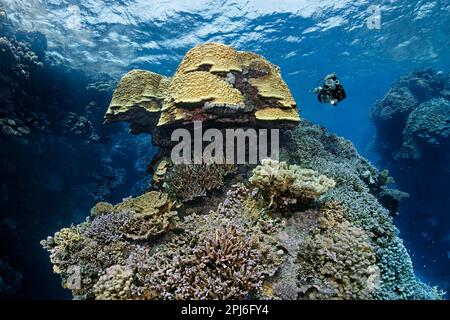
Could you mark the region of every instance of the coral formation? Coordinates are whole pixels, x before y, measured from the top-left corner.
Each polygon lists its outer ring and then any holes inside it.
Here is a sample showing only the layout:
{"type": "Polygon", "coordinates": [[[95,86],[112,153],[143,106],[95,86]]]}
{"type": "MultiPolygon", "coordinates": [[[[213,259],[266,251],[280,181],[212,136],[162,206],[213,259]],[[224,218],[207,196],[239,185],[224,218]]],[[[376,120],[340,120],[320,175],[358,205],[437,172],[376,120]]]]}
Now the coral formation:
{"type": "Polygon", "coordinates": [[[318,227],[307,237],[300,244],[298,259],[299,268],[298,272],[300,297],[311,299],[366,299],[371,298],[373,293],[378,289],[380,281],[380,272],[376,262],[376,255],[366,233],[360,228],[345,220],[339,206],[332,205],[322,209],[318,227]]]}
{"type": "MultiPolygon", "coordinates": [[[[92,220],[62,231],[42,243],[50,251],[55,270],[67,280],[67,265],[77,262],[87,280],[84,291],[71,290],[76,298],[158,299],[292,298],[339,299],[433,299],[441,297],[441,292],[420,282],[414,274],[410,258],[398,235],[389,211],[382,206],[378,198],[388,191],[383,184],[390,182],[385,172],[379,172],[356,153],[351,144],[303,121],[301,127],[287,134],[282,153],[296,166],[267,159],[255,169],[248,182],[240,182],[226,189],[216,210],[195,215],[189,202],[181,202],[177,209],[181,221],[161,229],[158,239],[144,242],[123,232],[130,216],[145,219],[146,203],[152,202],[149,211],[162,218],[161,210],[169,200],[168,194],[155,191],[137,198],[127,199],[114,207],[100,203],[92,211],[95,215],[92,220]],[[278,202],[284,198],[299,199],[304,205],[289,201],[278,202]],[[316,149],[307,155],[300,151],[305,149],[316,149]],[[92,258],[92,251],[96,248],[101,253],[92,258]],[[270,193],[277,194],[276,201],[271,201],[270,193]],[[119,282],[125,286],[113,290],[119,282]],[[317,171],[302,168],[310,168],[316,165],[317,171]]],[[[211,198],[205,198],[197,204],[197,209],[207,208],[211,198]]],[[[171,167],[165,162],[162,166],[169,174],[171,167]]],[[[169,205],[165,212],[172,212],[169,205]]]]}
{"type": "MultiPolygon", "coordinates": [[[[446,227],[450,222],[450,217],[446,213],[450,203],[449,183],[450,175],[450,73],[428,69],[422,69],[404,75],[394,82],[384,97],[372,107],[371,118],[376,128],[375,149],[380,153],[380,163],[388,168],[395,176],[397,185],[411,196],[401,203],[405,216],[397,218],[402,230],[405,234],[418,235],[409,238],[409,245],[415,248],[415,254],[419,262],[418,271],[425,277],[436,277],[446,271],[448,245],[441,241],[449,233],[446,227]],[[429,268],[431,263],[435,268],[429,268]]],[[[384,191],[380,200],[386,206],[398,206],[396,198],[403,195],[389,192],[389,199],[384,191]]],[[[396,246],[385,253],[394,259],[403,252],[396,246]]],[[[403,292],[425,292],[404,284],[403,292]]]]}
{"type": "Polygon", "coordinates": [[[216,164],[193,164],[189,165],[185,164],[175,165],[171,166],[165,174],[163,179],[162,186],[165,191],[175,200],[183,202],[206,196],[207,192],[223,186],[224,182],[225,176],[230,173],[235,169],[233,165],[223,164],[216,164]]]}
{"type": "Polygon", "coordinates": [[[146,129],[148,126],[155,125],[159,116],[163,100],[170,82],[169,78],[144,70],[132,70],[123,77],[114,93],[109,107],[105,117],[105,123],[115,122],[130,118],[135,120],[131,127],[131,132],[139,132],[146,129]]]}
{"type": "Polygon", "coordinates": [[[135,246],[134,243],[154,237],[173,229],[178,221],[176,211],[171,211],[172,204],[168,199],[167,195],[159,192],[152,191],[134,199],[126,199],[121,203],[114,206],[104,203],[99,203],[91,210],[93,216],[77,226],[62,229],[53,236],[44,240],[40,243],[51,253],[50,258],[54,266],[54,272],[61,275],[64,286],[73,289],[73,297],[84,299],[91,298],[108,299],[124,297],[125,288],[116,289],[117,282],[124,284],[128,283],[127,272],[115,265],[123,265],[135,246]],[[70,282],[75,267],[79,269],[79,273],[82,280],[78,287],[73,287],[70,282]]]}
{"type": "Polygon", "coordinates": [[[220,44],[204,44],[189,51],[165,89],[161,90],[159,76],[141,71],[127,75],[117,89],[106,122],[123,120],[131,122],[133,133],[148,132],[155,134],[160,147],[155,166],[152,190],[134,198],[128,198],[115,206],[100,202],[91,210],[92,216],[82,223],[62,230],[41,243],[48,250],[56,273],[60,274],[65,285],[71,289],[75,298],[92,299],[439,299],[441,292],[419,281],[414,273],[411,261],[394,225],[392,215],[398,211],[398,203],[405,194],[386,186],[393,182],[387,171],[381,172],[358,154],[351,143],[299,118],[295,103],[277,68],[256,54],[239,52],[220,44]],[[267,159],[255,168],[245,164],[237,168],[238,174],[225,177],[235,167],[226,165],[172,165],[167,158],[168,145],[163,143],[165,129],[188,125],[194,120],[203,120],[212,124],[240,124],[258,127],[262,119],[270,121],[262,126],[281,128],[281,161],[267,159]],[[79,265],[82,282],[79,288],[70,287],[70,268],[79,265]],[[136,127],[131,110],[136,109],[144,112],[136,127]],[[151,96],[152,105],[149,112],[140,103],[151,96]],[[114,107],[121,111],[114,117],[114,107]]]}
{"type": "Polygon", "coordinates": [[[334,181],[323,175],[319,175],[314,170],[308,169],[303,169],[295,165],[287,165],[287,163],[269,159],[263,159],[261,165],[255,168],[249,182],[264,192],[269,202],[269,209],[274,204],[288,203],[292,204],[297,203],[306,203],[317,198],[335,185],[334,181]]]}
{"type": "Polygon", "coordinates": [[[118,265],[114,265],[106,269],[106,273],[100,277],[94,286],[94,290],[96,299],[101,300],[123,300],[131,298],[131,286],[133,278],[133,272],[129,269],[125,267],[118,265]]]}
{"type": "Polygon", "coordinates": [[[433,152],[433,154],[441,148],[445,149],[450,146],[450,101],[443,98],[433,98],[421,104],[409,114],[403,133],[403,143],[396,157],[408,159],[420,159],[424,152],[433,152]]]}
{"type": "Polygon", "coordinates": [[[450,86],[450,73],[436,72],[431,69],[415,71],[402,77],[395,82],[385,96],[373,106],[370,117],[377,128],[376,145],[386,159],[407,160],[417,160],[431,153],[435,156],[438,150],[445,150],[449,144],[449,131],[450,125],[449,120],[450,86]]]}
{"type": "Polygon", "coordinates": [[[197,120],[223,125],[242,124],[259,127],[293,127],[299,120],[296,104],[287,86],[282,79],[279,69],[260,56],[252,53],[237,51],[230,47],[221,44],[209,43],[197,46],[188,52],[171,79],[149,72],[138,70],[131,71],[123,77],[114,95],[105,117],[105,122],[126,121],[130,123],[132,133],[151,132],[154,144],[165,146],[168,142],[166,136],[171,136],[165,131],[174,126],[189,125],[192,121],[197,120]],[[155,118],[159,119],[156,127],[154,122],[155,118]],[[142,103],[147,106],[141,108],[142,103]]]}
{"type": "Polygon", "coordinates": [[[260,254],[257,249],[257,244],[255,240],[247,236],[244,230],[233,224],[223,224],[205,234],[191,234],[183,238],[178,238],[161,249],[161,253],[156,253],[149,264],[148,279],[149,286],[162,298],[171,299],[242,299],[261,287],[263,279],[260,254]]]}

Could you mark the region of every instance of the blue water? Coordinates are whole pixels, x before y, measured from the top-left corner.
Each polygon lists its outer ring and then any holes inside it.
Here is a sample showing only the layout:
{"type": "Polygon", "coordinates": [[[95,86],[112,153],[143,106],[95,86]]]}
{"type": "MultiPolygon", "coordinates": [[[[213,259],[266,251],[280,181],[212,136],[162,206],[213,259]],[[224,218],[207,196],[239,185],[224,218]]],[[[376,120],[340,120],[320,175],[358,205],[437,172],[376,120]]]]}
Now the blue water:
{"type": "MultiPolygon", "coordinates": [[[[48,42],[48,55],[91,75],[105,73],[117,78],[133,68],[142,68],[166,75],[172,75],[185,53],[196,44],[210,41],[223,43],[241,50],[257,52],[281,67],[283,77],[291,89],[299,107],[301,116],[315,123],[323,125],[331,131],[352,141],[360,153],[382,168],[377,152],[370,147],[376,131],[368,119],[369,108],[385,94],[395,79],[418,68],[431,68],[448,72],[450,64],[450,3],[446,1],[421,1],[399,0],[395,1],[297,0],[197,1],[166,0],[0,0],[9,17],[20,30],[43,32],[48,42]],[[311,91],[322,76],[336,71],[346,89],[348,98],[337,107],[319,104],[311,91]],[[371,14],[367,9],[372,5],[378,6],[381,14],[381,29],[368,29],[366,22],[371,14]]],[[[450,226],[439,226],[449,234],[448,240],[436,239],[432,251],[421,248],[420,234],[410,225],[414,217],[414,212],[402,212],[398,222],[402,237],[411,253],[417,273],[430,283],[449,283],[450,259],[444,260],[450,248],[450,226]]],[[[61,225],[55,225],[46,229],[46,234],[56,231],[61,225]]],[[[115,197],[119,199],[128,195],[123,189],[115,197]]],[[[47,259],[42,251],[42,259],[47,259]]]]}

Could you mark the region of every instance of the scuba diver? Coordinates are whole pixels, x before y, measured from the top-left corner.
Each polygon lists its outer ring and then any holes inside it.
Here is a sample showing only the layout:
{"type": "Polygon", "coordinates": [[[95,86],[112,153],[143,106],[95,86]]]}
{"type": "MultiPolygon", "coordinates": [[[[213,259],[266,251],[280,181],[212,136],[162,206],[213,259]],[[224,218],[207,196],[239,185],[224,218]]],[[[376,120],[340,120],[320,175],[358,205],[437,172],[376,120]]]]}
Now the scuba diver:
{"type": "Polygon", "coordinates": [[[323,86],[319,86],[314,89],[313,93],[317,94],[317,97],[320,103],[329,103],[335,106],[340,102],[346,98],[346,94],[344,89],[340,82],[335,73],[328,74],[323,80],[323,86]]]}

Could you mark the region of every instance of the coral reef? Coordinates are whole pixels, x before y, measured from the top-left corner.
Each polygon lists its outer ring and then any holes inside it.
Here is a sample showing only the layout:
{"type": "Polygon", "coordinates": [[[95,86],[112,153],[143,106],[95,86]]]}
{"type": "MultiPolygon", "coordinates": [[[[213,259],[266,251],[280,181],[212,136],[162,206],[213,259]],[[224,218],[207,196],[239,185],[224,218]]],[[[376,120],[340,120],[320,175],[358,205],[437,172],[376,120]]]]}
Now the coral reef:
{"type": "Polygon", "coordinates": [[[298,118],[296,106],[276,67],[256,54],[239,52],[220,44],[204,44],[189,51],[173,78],[161,87],[162,77],[145,71],[135,71],[125,76],[115,93],[113,108],[107,112],[106,121],[130,121],[133,133],[152,132],[161,148],[155,160],[146,170],[154,172],[152,190],[138,197],[125,199],[119,204],[98,203],[91,211],[92,216],[82,223],[62,230],[41,243],[48,250],[56,273],[60,274],[66,287],[70,277],[69,266],[80,266],[81,287],[72,289],[73,297],[84,299],[439,299],[443,293],[419,281],[414,273],[411,260],[399,237],[392,216],[398,212],[399,201],[406,195],[387,186],[393,182],[387,171],[380,172],[358,153],[350,142],[298,118]],[[234,167],[221,165],[172,165],[167,157],[169,145],[165,144],[161,135],[165,129],[188,125],[193,120],[202,120],[211,124],[238,124],[281,128],[280,154],[282,161],[266,159],[256,167],[246,165],[236,166],[238,174],[226,176],[234,167]],[[137,127],[133,127],[134,115],[144,112],[137,127]],[[283,119],[295,112],[295,116],[283,123],[283,119]]]}
{"type": "MultiPolygon", "coordinates": [[[[376,127],[376,138],[374,146],[380,155],[380,163],[388,168],[396,178],[397,185],[411,196],[403,201],[402,208],[404,213],[397,218],[397,222],[410,246],[416,249],[414,262],[418,265],[418,272],[426,277],[440,281],[448,268],[448,242],[443,241],[448,235],[448,226],[450,218],[447,213],[450,202],[449,184],[450,176],[450,73],[428,69],[410,72],[396,80],[384,97],[373,106],[370,117],[376,127]]],[[[398,195],[389,191],[391,199],[387,199],[384,192],[380,200],[385,206],[396,205],[398,195]]],[[[388,251],[394,257],[402,252],[398,248],[388,251]]],[[[412,292],[413,288],[407,285],[405,290],[412,292]]],[[[445,281],[441,286],[448,287],[445,281]]]]}
{"type": "Polygon", "coordinates": [[[205,234],[197,233],[172,241],[150,260],[147,281],[150,287],[159,296],[166,299],[242,299],[261,287],[263,278],[260,253],[257,249],[257,244],[255,240],[247,236],[244,230],[233,224],[222,224],[205,234]]]}
{"type": "Polygon", "coordinates": [[[123,300],[131,298],[131,286],[133,278],[133,272],[129,269],[125,267],[118,265],[114,265],[106,269],[106,273],[100,277],[94,286],[94,290],[96,299],[101,300],[123,300]]]}
{"type": "Polygon", "coordinates": [[[74,298],[84,299],[91,298],[108,299],[124,297],[125,288],[116,289],[117,282],[124,284],[128,283],[128,272],[121,270],[119,265],[123,265],[137,242],[153,238],[174,228],[177,222],[176,211],[171,211],[171,204],[166,194],[152,191],[134,199],[126,199],[122,202],[114,206],[106,203],[99,203],[90,211],[94,214],[84,222],[76,226],[62,229],[53,236],[44,240],[40,243],[51,253],[50,258],[54,266],[54,272],[60,274],[63,280],[63,286],[73,289],[74,298]],[[70,282],[75,270],[79,270],[79,276],[81,280],[78,287],[74,287],[70,282]]]}
{"type": "Polygon", "coordinates": [[[386,159],[395,160],[410,160],[419,159],[430,154],[436,156],[436,152],[447,149],[449,144],[449,131],[450,125],[449,121],[450,87],[450,73],[436,72],[431,69],[415,71],[402,77],[396,81],[386,95],[372,107],[370,118],[377,128],[376,146],[386,159]]]}
{"type": "Polygon", "coordinates": [[[403,143],[395,158],[414,159],[420,159],[424,152],[433,153],[439,152],[440,148],[447,149],[450,145],[450,101],[443,98],[433,98],[421,104],[409,114],[403,133],[403,143]]]}
{"type": "Polygon", "coordinates": [[[193,120],[203,120],[207,126],[212,123],[227,125],[237,124],[258,127],[293,127],[299,120],[296,104],[287,86],[282,79],[279,69],[260,56],[252,53],[237,51],[230,47],[220,44],[208,43],[197,46],[188,52],[171,79],[147,71],[133,70],[124,76],[114,94],[109,108],[105,115],[105,123],[120,121],[130,122],[131,133],[151,132],[154,144],[163,146],[170,143],[166,137],[171,135],[166,131],[176,126],[188,126],[193,120]]]}

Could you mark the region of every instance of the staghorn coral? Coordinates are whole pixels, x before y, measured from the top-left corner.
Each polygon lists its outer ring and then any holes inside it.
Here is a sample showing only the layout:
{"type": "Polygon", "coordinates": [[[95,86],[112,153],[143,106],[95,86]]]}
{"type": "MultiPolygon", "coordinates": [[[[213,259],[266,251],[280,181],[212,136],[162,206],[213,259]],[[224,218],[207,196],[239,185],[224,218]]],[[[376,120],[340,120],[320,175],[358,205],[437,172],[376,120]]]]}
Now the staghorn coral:
{"type": "Polygon", "coordinates": [[[307,169],[303,169],[295,165],[287,165],[287,163],[269,159],[264,159],[261,164],[254,169],[253,174],[250,178],[249,182],[260,189],[264,192],[269,203],[269,208],[273,205],[280,204],[284,202],[291,203],[307,203],[317,198],[323,194],[329,189],[334,187],[335,182],[323,175],[319,175],[313,170],[307,169]]]}
{"type": "Polygon", "coordinates": [[[149,265],[153,267],[148,274],[150,278],[146,279],[151,287],[163,299],[242,299],[262,286],[262,276],[260,263],[261,259],[254,240],[248,238],[242,230],[233,224],[223,224],[203,235],[193,235],[183,238],[178,238],[153,256],[149,265]]]}
{"type": "Polygon", "coordinates": [[[198,197],[203,197],[207,195],[207,192],[219,188],[223,186],[225,176],[235,170],[234,166],[226,164],[216,164],[204,164],[198,165],[194,164],[190,165],[185,164],[175,165],[170,168],[166,173],[164,177],[163,188],[173,199],[183,202],[192,200],[198,197]]]}

